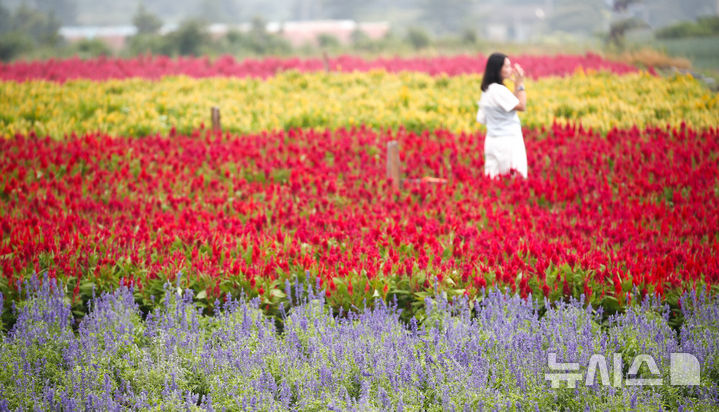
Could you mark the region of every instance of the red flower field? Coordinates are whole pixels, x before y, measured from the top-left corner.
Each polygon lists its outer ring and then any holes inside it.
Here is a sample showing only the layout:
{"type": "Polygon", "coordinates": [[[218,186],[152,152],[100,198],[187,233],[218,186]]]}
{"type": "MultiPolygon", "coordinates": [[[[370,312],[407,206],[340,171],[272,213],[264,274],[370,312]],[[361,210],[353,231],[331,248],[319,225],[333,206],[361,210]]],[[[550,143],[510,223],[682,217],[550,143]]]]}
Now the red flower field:
{"type": "MultiPolygon", "coordinates": [[[[320,59],[279,58],[249,59],[239,61],[228,55],[212,61],[208,58],[173,58],[162,56],[144,56],[128,59],[102,58],[90,60],[74,59],[19,62],[0,64],[0,80],[24,81],[34,79],[62,82],[74,79],[88,79],[98,81],[136,77],[150,79],[157,79],[167,76],[185,75],[196,78],[222,76],[267,78],[280,71],[295,70],[302,72],[329,70],[346,72],[375,70],[380,69],[390,72],[410,71],[428,73],[434,75],[456,75],[483,72],[487,56],[480,55],[425,58],[383,58],[368,60],[352,56],[342,56],[324,61],[320,59]]],[[[545,56],[522,55],[515,58],[534,78],[570,75],[580,68],[584,70],[602,70],[617,74],[624,74],[638,71],[634,67],[623,63],[607,60],[596,54],[589,53],[585,55],[567,55],[545,56]]]]}
{"type": "Polygon", "coordinates": [[[84,283],[110,288],[120,282],[133,282],[141,289],[154,281],[173,280],[177,273],[215,297],[240,286],[272,300],[287,278],[310,275],[327,287],[327,293],[357,302],[402,281],[421,291],[437,277],[440,287],[473,295],[486,285],[506,285],[526,296],[530,292],[554,298],[584,293],[595,301],[618,298],[635,287],[642,293],[671,294],[688,285],[715,285],[719,280],[719,173],[717,169],[719,129],[695,130],[689,127],[613,130],[604,137],[578,127],[555,126],[547,130],[525,130],[530,177],[492,180],[483,177],[483,134],[378,132],[362,128],[336,131],[292,130],[237,137],[198,129],[193,135],[120,138],[98,134],[70,137],[65,141],[19,136],[0,141],[0,195],[3,201],[0,223],[6,241],[0,244],[0,269],[10,286],[33,273],[47,270],[53,276],[70,279],[77,293],[84,283]],[[385,145],[390,140],[399,140],[404,186],[396,191],[385,177],[385,145]],[[445,184],[421,182],[423,175],[448,179],[445,184]]]}

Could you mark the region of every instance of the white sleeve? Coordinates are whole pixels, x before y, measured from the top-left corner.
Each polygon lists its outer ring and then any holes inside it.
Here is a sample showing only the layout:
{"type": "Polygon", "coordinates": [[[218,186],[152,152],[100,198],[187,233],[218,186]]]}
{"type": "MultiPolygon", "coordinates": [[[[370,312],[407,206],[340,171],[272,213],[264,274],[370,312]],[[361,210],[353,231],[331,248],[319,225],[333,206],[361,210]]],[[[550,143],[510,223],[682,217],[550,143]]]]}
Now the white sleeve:
{"type": "Polygon", "coordinates": [[[486,115],[484,111],[483,110],[481,105],[479,105],[479,107],[476,118],[477,122],[482,124],[486,124],[486,115]]]}
{"type": "Polygon", "coordinates": [[[495,97],[498,104],[501,108],[508,112],[512,111],[520,102],[518,98],[505,86],[500,85],[500,86],[496,88],[496,92],[495,97]]]}

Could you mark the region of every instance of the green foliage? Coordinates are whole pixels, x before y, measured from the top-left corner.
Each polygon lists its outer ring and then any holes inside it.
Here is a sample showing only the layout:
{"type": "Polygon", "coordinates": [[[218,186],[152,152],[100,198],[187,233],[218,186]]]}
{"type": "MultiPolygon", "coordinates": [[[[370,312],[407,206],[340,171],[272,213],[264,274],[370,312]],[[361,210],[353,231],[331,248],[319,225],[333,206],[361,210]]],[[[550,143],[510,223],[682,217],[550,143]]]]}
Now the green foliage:
{"type": "MultiPolygon", "coordinates": [[[[599,410],[623,410],[628,408],[627,389],[600,393],[603,387],[549,390],[542,375],[535,376],[521,365],[546,361],[535,353],[551,348],[563,357],[569,350],[583,366],[590,353],[605,355],[613,375],[612,354],[621,353],[623,376],[638,354],[649,353],[659,361],[659,371],[668,371],[667,354],[677,343],[675,332],[668,329],[663,307],[648,303],[627,307],[624,315],[600,324],[592,308],[582,306],[583,301],[567,304],[560,301],[529,316],[535,309],[514,297],[492,310],[493,296],[477,296],[477,300],[465,300],[450,278],[435,282],[433,291],[421,292],[426,311],[413,322],[394,311],[377,323],[351,315],[343,317],[308,290],[313,279],[307,272],[299,272],[289,289],[291,300],[282,292],[275,294],[284,305],[280,315],[267,312],[273,298],[241,299],[235,310],[216,311],[211,317],[201,304],[209,295],[192,291],[200,285],[194,276],[179,276],[170,284],[166,278],[153,302],[152,316],[141,316],[123,291],[123,299],[93,300],[83,304],[90,312],[75,331],[64,316],[45,316],[57,312],[62,296],[42,299],[30,296],[18,308],[32,308],[32,316],[23,318],[23,333],[8,340],[0,334],[0,389],[11,410],[34,404],[33,395],[54,387],[56,398],[43,401],[53,405],[61,396],[89,398],[110,391],[124,394],[142,392],[151,409],[178,410],[188,405],[177,394],[192,394],[197,405],[211,395],[214,408],[238,409],[237,399],[255,395],[248,382],[264,379],[293,411],[299,403],[303,410],[324,410],[318,402],[340,391],[343,410],[365,399],[369,410],[386,410],[398,401],[414,410],[438,411],[470,404],[474,410],[496,404],[504,410],[520,410],[526,399],[540,410],[584,409],[587,403],[599,410]],[[395,354],[419,360],[406,377],[378,348],[394,348],[409,341],[402,338],[416,333],[420,336],[395,354]],[[462,377],[475,366],[481,366],[493,384],[480,391],[462,385],[462,377]],[[321,373],[329,373],[338,387],[319,388],[325,393],[309,392],[302,382],[321,373]],[[471,335],[473,351],[482,350],[486,364],[473,365],[451,355],[456,349],[466,350],[471,335]],[[204,358],[199,348],[213,348],[214,352],[234,354],[239,362],[204,358]],[[513,353],[538,339],[534,356],[513,353]],[[348,339],[337,352],[337,338],[349,329],[348,339]],[[445,396],[446,385],[452,385],[452,400],[445,396]],[[359,352],[374,361],[357,362],[359,352]],[[390,382],[393,375],[404,377],[398,382],[390,382]],[[517,346],[505,340],[508,335],[517,346]]],[[[711,354],[702,365],[702,385],[712,390],[718,375],[716,351],[712,349],[717,339],[716,306],[697,306],[703,312],[691,317],[684,329],[692,342],[711,354]]],[[[657,401],[671,410],[694,399],[708,405],[688,389],[666,385],[638,393],[636,410],[656,410],[657,401]]],[[[394,301],[398,310],[405,311],[397,292],[423,285],[424,275],[415,280],[393,278],[389,293],[374,291],[377,299],[394,301]]],[[[365,314],[380,313],[370,298],[365,307],[355,306],[351,310],[365,314]]],[[[79,293],[100,296],[85,281],[79,293]]],[[[346,292],[345,284],[338,282],[333,297],[346,292]]],[[[644,365],[637,377],[653,378],[644,365]]],[[[270,397],[260,401],[273,404],[279,399],[270,397]]],[[[381,286],[387,279],[367,280],[381,286]]],[[[73,285],[63,287],[66,294],[73,285]]]]}
{"type": "Polygon", "coordinates": [[[152,54],[166,54],[171,51],[166,39],[164,36],[157,34],[138,34],[129,38],[127,44],[125,53],[129,55],[152,54]]]}
{"type": "Polygon", "coordinates": [[[351,41],[353,45],[360,45],[364,43],[371,42],[371,38],[364,31],[357,29],[351,33],[350,38],[351,41]]]}
{"type": "Polygon", "coordinates": [[[655,31],[655,36],[660,39],[674,39],[692,37],[710,36],[719,34],[719,16],[706,16],[698,18],[696,22],[680,22],[673,25],[662,28],[655,31]]]}
{"type": "Polygon", "coordinates": [[[419,27],[412,27],[408,29],[406,37],[407,42],[416,50],[424,49],[431,45],[431,40],[430,36],[427,31],[419,27]]]}
{"type": "Polygon", "coordinates": [[[29,7],[24,3],[12,13],[0,3],[0,61],[10,61],[32,51],[37,48],[48,47],[54,47],[60,44],[59,30],[60,22],[52,13],[48,14],[29,7]]]}
{"type": "Polygon", "coordinates": [[[338,38],[332,35],[323,33],[318,36],[317,41],[320,47],[325,48],[334,48],[340,46],[340,42],[338,38]]]}
{"type": "MultiPolygon", "coordinates": [[[[163,301],[166,283],[176,284],[183,289],[192,289],[195,304],[207,313],[215,313],[215,300],[233,296],[260,297],[263,312],[279,319],[280,306],[288,307],[292,304],[286,293],[286,282],[289,281],[293,290],[300,284],[305,289],[318,285],[327,292],[326,300],[330,310],[336,313],[341,307],[344,312],[370,305],[379,300],[397,305],[402,310],[401,319],[408,323],[413,317],[420,321],[425,319],[425,307],[427,300],[438,294],[451,301],[467,295],[471,298],[481,297],[482,292],[469,284],[463,284],[457,274],[437,279],[431,274],[432,268],[420,271],[416,269],[411,277],[397,274],[368,279],[364,273],[351,273],[344,277],[335,277],[332,284],[318,283],[316,276],[299,267],[291,267],[286,271],[277,271],[277,279],[257,278],[252,282],[243,275],[230,275],[219,278],[200,273],[160,274],[156,277],[143,280],[143,288],[135,288],[135,300],[142,312],[146,314],[156,309],[163,301]]],[[[585,298],[586,304],[603,310],[605,321],[611,315],[622,313],[634,303],[641,301],[642,297],[633,287],[632,277],[624,278],[621,288],[623,295],[620,299],[613,295],[614,286],[609,279],[604,287],[593,280],[594,272],[577,267],[572,268],[565,264],[561,266],[550,266],[547,270],[546,280],[550,290],[547,298],[549,303],[561,302],[571,298],[580,299],[584,293],[585,279],[591,279],[587,284],[593,291],[590,297],[585,298]],[[567,283],[569,295],[565,293],[563,282],[567,283]],[[631,303],[624,298],[631,295],[631,303]]],[[[72,303],[72,314],[78,319],[84,317],[93,296],[116,290],[118,279],[128,278],[138,270],[133,264],[120,260],[111,273],[96,277],[83,277],[78,287],[76,278],[64,279],[67,300],[72,303]],[[78,294],[73,293],[77,286],[78,294]]],[[[14,315],[10,309],[12,302],[23,302],[24,297],[6,282],[0,282],[0,290],[5,300],[5,306],[2,316],[5,330],[9,330],[14,323],[14,315]]],[[[669,317],[669,324],[677,330],[683,322],[678,305],[678,291],[671,290],[666,293],[665,302],[672,310],[669,317]]],[[[518,291],[520,278],[513,284],[504,284],[494,279],[494,273],[478,274],[485,279],[489,289],[497,288],[518,291]]],[[[529,290],[536,304],[544,308],[545,298],[540,283],[529,281],[529,290]]],[[[252,252],[250,248],[242,253],[251,256],[252,252]]],[[[272,179],[282,179],[282,174],[277,174],[272,179]]],[[[649,294],[654,292],[650,287],[649,294]]]]}
{"type": "Polygon", "coordinates": [[[351,35],[351,43],[349,46],[349,52],[364,52],[379,53],[389,51],[396,54],[399,51],[410,51],[414,48],[407,42],[407,38],[402,38],[391,31],[381,38],[375,39],[370,38],[366,33],[360,30],[356,30],[351,35]]]}
{"type": "Polygon", "coordinates": [[[461,42],[464,44],[469,45],[473,45],[478,43],[478,37],[476,31],[472,29],[468,28],[464,30],[463,29],[461,36],[461,42]]]}
{"type": "Polygon", "coordinates": [[[30,50],[34,44],[33,40],[26,34],[16,32],[12,32],[0,36],[0,61],[8,62],[21,55],[25,51],[30,50]]]}
{"type": "Polygon", "coordinates": [[[248,52],[260,54],[276,50],[280,47],[273,47],[273,43],[278,36],[265,35],[271,39],[260,36],[254,31],[248,34],[233,31],[229,32],[225,38],[218,40],[213,40],[208,32],[206,23],[201,20],[186,20],[174,31],[164,35],[148,32],[139,31],[137,35],[130,37],[125,55],[151,54],[172,56],[201,55],[214,55],[226,53],[241,54],[248,52]]]}
{"type": "Polygon", "coordinates": [[[137,11],[133,18],[133,24],[137,29],[137,34],[155,34],[159,31],[163,24],[161,19],[147,10],[141,2],[137,11]]]}
{"type": "Polygon", "coordinates": [[[92,58],[100,56],[108,56],[112,54],[112,52],[105,42],[98,39],[84,39],[72,44],[69,49],[70,53],[82,58],[92,58]]]}
{"type": "Polygon", "coordinates": [[[38,44],[56,45],[60,40],[59,35],[60,21],[51,14],[46,14],[40,11],[32,9],[23,4],[15,12],[8,26],[1,29],[4,32],[15,32],[24,33],[28,35],[38,44]]]}
{"type": "Polygon", "coordinates": [[[710,69],[715,71],[719,71],[719,35],[714,36],[681,38],[671,39],[661,39],[657,40],[653,43],[656,48],[667,51],[665,52],[672,56],[685,57],[691,59],[692,67],[700,69],[710,69]]]}
{"type": "Polygon", "coordinates": [[[235,30],[229,31],[225,37],[216,46],[217,51],[221,53],[230,53],[242,55],[252,54],[253,55],[279,55],[291,53],[292,48],[289,42],[279,35],[267,32],[265,28],[266,23],[261,18],[255,18],[252,23],[251,29],[247,32],[242,32],[235,30]]]}
{"type": "Polygon", "coordinates": [[[610,47],[614,47],[619,50],[623,50],[625,46],[627,33],[632,30],[648,27],[647,23],[642,20],[635,18],[628,18],[616,21],[611,24],[607,40],[610,47]]]}
{"type": "Polygon", "coordinates": [[[167,44],[171,51],[170,55],[189,55],[198,56],[203,54],[203,48],[210,43],[210,37],[205,22],[199,20],[191,19],[181,23],[177,30],[167,35],[167,44]]]}

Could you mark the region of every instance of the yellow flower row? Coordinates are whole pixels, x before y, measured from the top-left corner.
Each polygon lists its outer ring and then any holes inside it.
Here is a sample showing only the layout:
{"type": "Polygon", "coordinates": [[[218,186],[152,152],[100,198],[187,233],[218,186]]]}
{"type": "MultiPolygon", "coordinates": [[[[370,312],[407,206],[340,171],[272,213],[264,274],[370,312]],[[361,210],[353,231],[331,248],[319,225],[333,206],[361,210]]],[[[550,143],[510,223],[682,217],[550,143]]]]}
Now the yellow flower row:
{"type": "MultiPolygon", "coordinates": [[[[381,129],[403,127],[412,130],[445,128],[454,132],[475,131],[480,127],[475,120],[482,76],[434,77],[421,73],[390,74],[380,70],[366,73],[310,73],[286,72],[266,80],[243,78],[208,78],[168,77],[158,81],[136,79],[99,82],[81,80],[59,84],[42,81],[2,82],[0,89],[0,135],[28,134],[32,129],[38,134],[61,138],[67,134],[99,131],[113,135],[139,136],[167,132],[174,126],[182,133],[210,124],[210,107],[220,107],[223,129],[237,133],[298,127],[348,127],[362,124],[381,129]]],[[[604,131],[617,127],[677,124],[684,122],[695,127],[719,126],[719,103],[716,95],[689,76],[662,78],[640,73],[620,76],[607,73],[579,73],[569,77],[527,81],[528,111],[520,115],[523,125],[533,127],[559,122],[579,122],[585,126],[604,131]]]]}

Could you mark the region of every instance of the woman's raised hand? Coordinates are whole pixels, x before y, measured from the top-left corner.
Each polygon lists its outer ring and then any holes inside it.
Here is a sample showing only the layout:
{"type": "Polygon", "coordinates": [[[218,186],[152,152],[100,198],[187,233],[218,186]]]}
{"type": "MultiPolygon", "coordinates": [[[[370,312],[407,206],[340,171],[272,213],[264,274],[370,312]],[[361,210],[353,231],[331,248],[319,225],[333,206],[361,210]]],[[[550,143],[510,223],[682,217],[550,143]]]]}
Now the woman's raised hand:
{"type": "Polygon", "coordinates": [[[524,81],[525,73],[523,69],[519,64],[515,63],[514,66],[513,75],[514,81],[516,84],[520,84],[524,81]]]}

